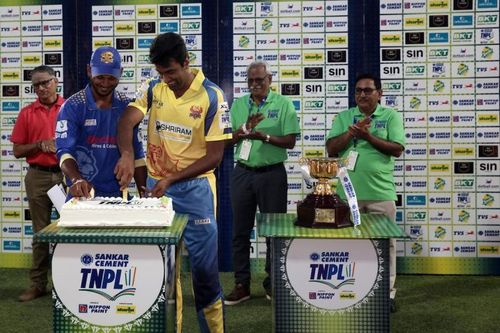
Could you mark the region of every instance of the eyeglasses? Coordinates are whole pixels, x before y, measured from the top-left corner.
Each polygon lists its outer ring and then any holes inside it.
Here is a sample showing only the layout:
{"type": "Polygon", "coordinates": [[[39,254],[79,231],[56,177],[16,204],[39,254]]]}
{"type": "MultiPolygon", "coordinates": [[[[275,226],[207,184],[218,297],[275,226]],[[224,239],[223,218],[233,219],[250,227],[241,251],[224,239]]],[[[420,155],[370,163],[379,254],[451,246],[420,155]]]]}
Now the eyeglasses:
{"type": "Polygon", "coordinates": [[[264,81],[268,76],[268,75],[265,76],[260,78],[256,77],[258,78],[247,78],[247,82],[250,84],[252,84],[254,82],[257,84],[262,84],[264,81]]]}
{"type": "Polygon", "coordinates": [[[50,79],[42,81],[35,83],[32,84],[32,85],[35,89],[39,89],[41,86],[45,88],[47,88],[48,87],[50,83],[54,78],[50,78],[50,79]]]}
{"type": "Polygon", "coordinates": [[[368,87],[366,88],[355,88],[355,94],[357,95],[361,95],[361,93],[364,93],[366,95],[371,95],[374,91],[378,90],[373,88],[368,87]]]}

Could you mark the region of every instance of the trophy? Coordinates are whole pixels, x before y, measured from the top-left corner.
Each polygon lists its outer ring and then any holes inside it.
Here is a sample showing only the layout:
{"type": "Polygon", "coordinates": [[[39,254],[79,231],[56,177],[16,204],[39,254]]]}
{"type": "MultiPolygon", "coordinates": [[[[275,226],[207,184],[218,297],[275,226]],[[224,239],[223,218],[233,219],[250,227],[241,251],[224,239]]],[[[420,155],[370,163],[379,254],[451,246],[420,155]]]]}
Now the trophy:
{"type": "Polygon", "coordinates": [[[299,163],[303,169],[309,169],[309,175],[318,180],[313,192],[308,194],[304,200],[298,202],[297,207],[297,218],[295,225],[306,227],[335,228],[341,228],[354,226],[350,219],[350,210],[348,204],[341,200],[339,196],[331,191],[329,180],[336,177],[338,169],[342,166],[344,160],[335,158],[300,158],[299,163]]]}

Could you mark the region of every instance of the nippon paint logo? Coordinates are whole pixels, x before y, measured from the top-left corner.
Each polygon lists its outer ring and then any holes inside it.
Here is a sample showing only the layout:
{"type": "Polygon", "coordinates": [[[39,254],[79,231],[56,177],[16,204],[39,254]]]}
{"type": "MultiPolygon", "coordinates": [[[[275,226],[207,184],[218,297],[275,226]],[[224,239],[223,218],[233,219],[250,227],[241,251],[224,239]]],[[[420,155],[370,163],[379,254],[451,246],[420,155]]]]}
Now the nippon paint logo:
{"type": "Polygon", "coordinates": [[[44,24],[42,28],[45,35],[46,34],[62,34],[63,30],[63,26],[62,22],[58,21],[54,21],[56,22],[52,22],[49,24],[44,24]]]}
{"type": "MultiPolygon", "coordinates": [[[[389,27],[390,28],[396,28],[400,29],[402,24],[402,19],[400,18],[394,17],[394,18],[390,16],[386,16],[380,19],[380,26],[384,27],[385,28],[389,27]]],[[[395,29],[384,29],[387,30],[397,30],[395,29]]]]}
{"type": "Polygon", "coordinates": [[[125,6],[123,7],[115,6],[114,15],[115,15],[115,19],[131,19],[135,18],[135,8],[131,7],[127,7],[125,6]]]}

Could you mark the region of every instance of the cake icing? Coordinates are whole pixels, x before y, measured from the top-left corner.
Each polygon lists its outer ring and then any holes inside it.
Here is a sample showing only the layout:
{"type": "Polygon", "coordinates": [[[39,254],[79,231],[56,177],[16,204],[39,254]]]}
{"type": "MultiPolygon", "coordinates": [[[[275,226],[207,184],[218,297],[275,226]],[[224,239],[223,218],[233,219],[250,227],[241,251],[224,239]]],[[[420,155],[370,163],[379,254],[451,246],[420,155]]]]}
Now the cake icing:
{"type": "Polygon", "coordinates": [[[172,206],[172,201],[169,197],[155,198],[134,198],[130,200],[124,200],[118,197],[97,197],[89,199],[74,198],[64,204],[61,211],[59,225],[65,227],[163,227],[171,225],[175,213],[172,206]]]}

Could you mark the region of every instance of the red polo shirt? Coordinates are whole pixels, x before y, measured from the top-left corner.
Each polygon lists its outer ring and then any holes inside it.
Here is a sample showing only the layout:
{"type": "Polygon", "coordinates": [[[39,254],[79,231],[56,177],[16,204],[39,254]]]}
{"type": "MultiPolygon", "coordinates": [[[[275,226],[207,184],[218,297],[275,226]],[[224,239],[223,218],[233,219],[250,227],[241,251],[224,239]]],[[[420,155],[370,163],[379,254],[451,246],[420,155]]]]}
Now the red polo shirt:
{"type": "MultiPolygon", "coordinates": [[[[14,126],[11,137],[11,142],[17,144],[28,144],[37,142],[43,140],[54,139],[57,116],[65,99],[59,95],[55,104],[51,106],[49,110],[40,103],[39,99],[25,107],[21,110],[14,126]]],[[[58,165],[58,161],[55,153],[45,153],[41,151],[33,155],[26,157],[27,164],[34,164],[49,167],[58,165]]]]}

